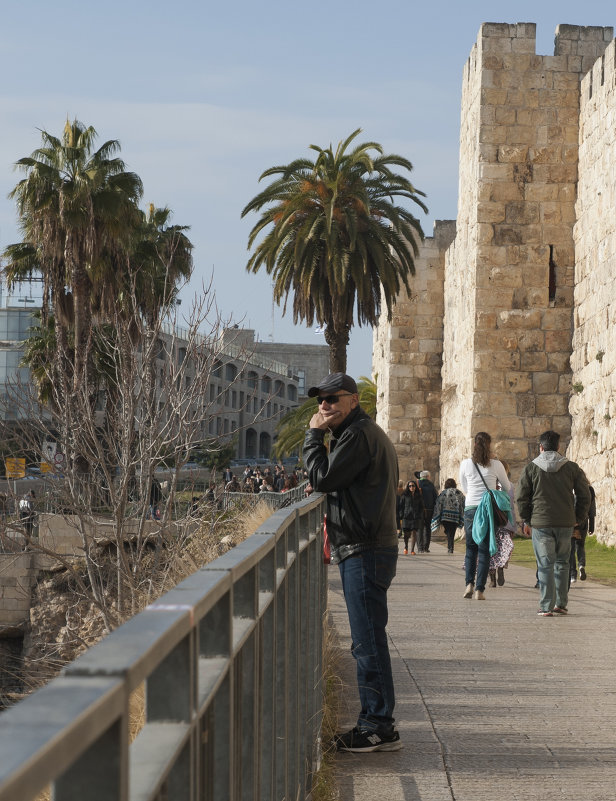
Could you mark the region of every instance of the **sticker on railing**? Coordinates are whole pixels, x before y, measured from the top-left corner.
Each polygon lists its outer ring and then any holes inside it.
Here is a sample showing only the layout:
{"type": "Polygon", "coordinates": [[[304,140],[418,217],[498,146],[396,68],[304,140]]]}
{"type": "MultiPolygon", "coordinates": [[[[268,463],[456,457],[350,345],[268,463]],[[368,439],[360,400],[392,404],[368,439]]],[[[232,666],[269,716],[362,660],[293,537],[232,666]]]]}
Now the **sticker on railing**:
{"type": "Polygon", "coordinates": [[[149,604],[145,609],[145,611],[188,611],[190,614],[190,622],[191,628],[194,624],[194,606],[187,604],[172,604],[158,603],[149,604]]]}

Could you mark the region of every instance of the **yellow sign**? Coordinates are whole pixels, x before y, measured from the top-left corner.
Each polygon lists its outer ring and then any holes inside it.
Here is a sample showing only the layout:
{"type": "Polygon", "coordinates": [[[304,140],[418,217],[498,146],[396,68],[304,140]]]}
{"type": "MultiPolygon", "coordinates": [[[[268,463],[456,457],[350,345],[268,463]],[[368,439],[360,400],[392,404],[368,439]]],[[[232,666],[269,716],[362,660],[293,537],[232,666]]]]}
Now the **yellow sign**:
{"type": "Polygon", "coordinates": [[[41,461],[40,464],[40,469],[42,474],[48,473],[52,473],[53,471],[53,467],[50,463],[45,461],[41,461]]]}
{"type": "Polygon", "coordinates": [[[26,459],[24,458],[15,458],[9,457],[5,459],[6,475],[7,479],[17,479],[25,477],[26,459]]]}

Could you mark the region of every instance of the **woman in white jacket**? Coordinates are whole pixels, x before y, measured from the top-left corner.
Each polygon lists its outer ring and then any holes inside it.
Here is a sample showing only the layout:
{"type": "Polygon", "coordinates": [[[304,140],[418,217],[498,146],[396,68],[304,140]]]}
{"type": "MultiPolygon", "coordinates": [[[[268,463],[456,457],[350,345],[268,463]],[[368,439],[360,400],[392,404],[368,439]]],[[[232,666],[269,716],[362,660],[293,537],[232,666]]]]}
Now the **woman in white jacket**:
{"type": "Polygon", "coordinates": [[[480,432],[475,435],[472,457],[463,460],[460,466],[459,477],[460,487],[465,495],[464,525],[466,542],[465,571],[466,586],[463,598],[485,599],[484,591],[488,575],[490,558],[488,536],[478,545],[473,539],[472,532],[474,516],[478,505],[487,489],[496,489],[497,480],[503,490],[509,493],[510,483],[502,463],[491,454],[491,436],[485,432],[480,432]]]}

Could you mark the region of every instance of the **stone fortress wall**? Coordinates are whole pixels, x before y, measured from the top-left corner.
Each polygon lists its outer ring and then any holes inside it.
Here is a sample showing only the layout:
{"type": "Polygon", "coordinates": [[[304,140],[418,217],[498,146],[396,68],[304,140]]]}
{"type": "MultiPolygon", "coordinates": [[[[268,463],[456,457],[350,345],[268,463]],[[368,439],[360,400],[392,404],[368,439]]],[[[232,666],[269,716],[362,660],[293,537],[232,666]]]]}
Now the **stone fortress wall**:
{"type": "Polygon", "coordinates": [[[425,239],[415,263],[416,273],[412,281],[412,294],[409,299],[403,290],[396,303],[391,324],[384,318],[374,332],[373,353],[373,376],[376,375],[377,391],[377,421],[389,434],[396,447],[398,455],[401,479],[407,481],[412,475],[412,471],[421,468],[438,471],[440,446],[441,408],[441,368],[442,364],[444,303],[443,293],[444,255],[455,234],[455,223],[449,221],[435,224],[434,237],[425,239]],[[418,462],[418,453],[423,456],[418,462]]]}
{"type": "Polygon", "coordinates": [[[573,374],[573,391],[569,407],[572,419],[572,439],[567,454],[583,467],[597,492],[601,536],[616,543],[616,42],[612,41],[581,82],[579,174],[574,231],[575,251],[574,327],[571,363],[573,374]]]}
{"type": "Polygon", "coordinates": [[[454,242],[438,241],[439,222],[435,227],[435,238],[426,240],[414,287],[418,297],[410,304],[400,297],[395,327],[382,323],[375,334],[374,373],[390,376],[386,384],[378,383],[385,410],[379,416],[398,448],[403,479],[424,466],[440,480],[457,476],[460,459],[469,456],[474,432],[489,430],[497,453],[509,463],[515,481],[522,466],[537,454],[537,434],[551,427],[562,433],[562,447],[583,466],[598,493],[598,532],[603,539],[616,542],[616,509],[614,505],[616,386],[614,366],[616,342],[616,267],[614,263],[616,215],[616,111],[613,27],[558,26],[553,57],[535,55],[535,24],[484,23],[463,73],[460,145],[459,202],[454,242]],[[400,390],[416,386],[426,367],[411,358],[438,323],[439,304],[443,310],[442,345],[440,380],[432,374],[430,391],[438,406],[415,408],[400,390]],[[430,330],[407,334],[418,308],[430,319],[430,330]],[[436,442],[418,438],[418,428],[440,435],[438,460],[434,456],[436,442]]]}

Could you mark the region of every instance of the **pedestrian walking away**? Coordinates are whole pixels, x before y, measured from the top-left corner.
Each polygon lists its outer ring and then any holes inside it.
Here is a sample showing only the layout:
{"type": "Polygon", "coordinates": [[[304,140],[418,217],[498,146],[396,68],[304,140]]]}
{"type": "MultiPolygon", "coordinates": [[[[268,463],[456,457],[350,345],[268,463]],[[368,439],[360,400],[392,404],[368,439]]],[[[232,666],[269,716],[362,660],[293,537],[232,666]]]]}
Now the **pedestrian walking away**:
{"type": "Polygon", "coordinates": [[[574,462],[569,460],[558,452],[560,436],[557,432],[548,429],[539,438],[539,455],[525,467],[520,477],[516,493],[516,501],[526,537],[532,535],[540,591],[539,616],[549,617],[555,614],[566,615],[568,611],[569,569],[571,542],[574,526],[584,524],[588,516],[591,497],[588,481],[582,469],[574,462]]]}
{"type": "Polygon", "coordinates": [[[586,556],[585,545],[587,534],[594,534],[594,524],[596,513],[596,501],[594,488],[589,484],[591,499],[587,520],[582,525],[576,524],[571,541],[570,568],[570,584],[576,583],[576,579],[579,571],[579,577],[581,581],[586,581],[586,556]]]}
{"type": "Polygon", "coordinates": [[[318,409],[312,417],[304,439],[303,455],[313,490],[327,493],[327,528],[331,551],[331,564],[338,564],[349,621],[359,689],[360,709],[356,726],[348,732],[335,736],[337,750],[355,752],[392,751],[402,748],[399,735],[394,726],[394,686],[386,630],[388,619],[387,591],[395,575],[398,552],[396,525],[396,508],[398,469],[396,451],[385,433],[360,407],[356,381],[345,373],[332,373],[308,391],[309,397],[318,397],[318,409]],[[326,432],[330,432],[329,451],[325,443],[326,432]]]}
{"type": "Polygon", "coordinates": [[[448,478],[445,482],[444,489],[437,498],[431,523],[431,531],[435,532],[442,523],[447,539],[448,553],[454,553],[454,539],[457,528],[463,528],[464,522],[464,508],[465,502],[464,495],[457,488],[456,481],[452,478],[448,478]]]}
{"type": "MultiPolygon", "coordinates": [[[[489,524],[482,532],[483,536],[476,541],[473,532],[477,510],[484,511],[483,506],[492,502],[489,493],[495,490],[498,482],[505,494],[509,492],[510,482],[502,464],[491,452],[491,436],[485,432],[478,432],[475,436],[472,457],[465,459],[461,462],[459,474],[459,484],[466,497],[465,502],[464,523],[466,547],[465,562],[465,589],[463,597],[485,600],[484,594],[489,568],[491,535],[494,522],[490,516],[490,508],[479,518],[489,524]]],[[[507,507],[510,501],[507,494],[507,507]]]]}
{"type": "Polygon", "coordinates": [[[430,553],[431,535],[431,522],[438,493],[435,486],[431,480],[431,473],[427,470],[422,470],[419,475],[419,487],[422,497],[424,508],[424,512],[418,534],[418,551],[424,553],[430,553]]]}

